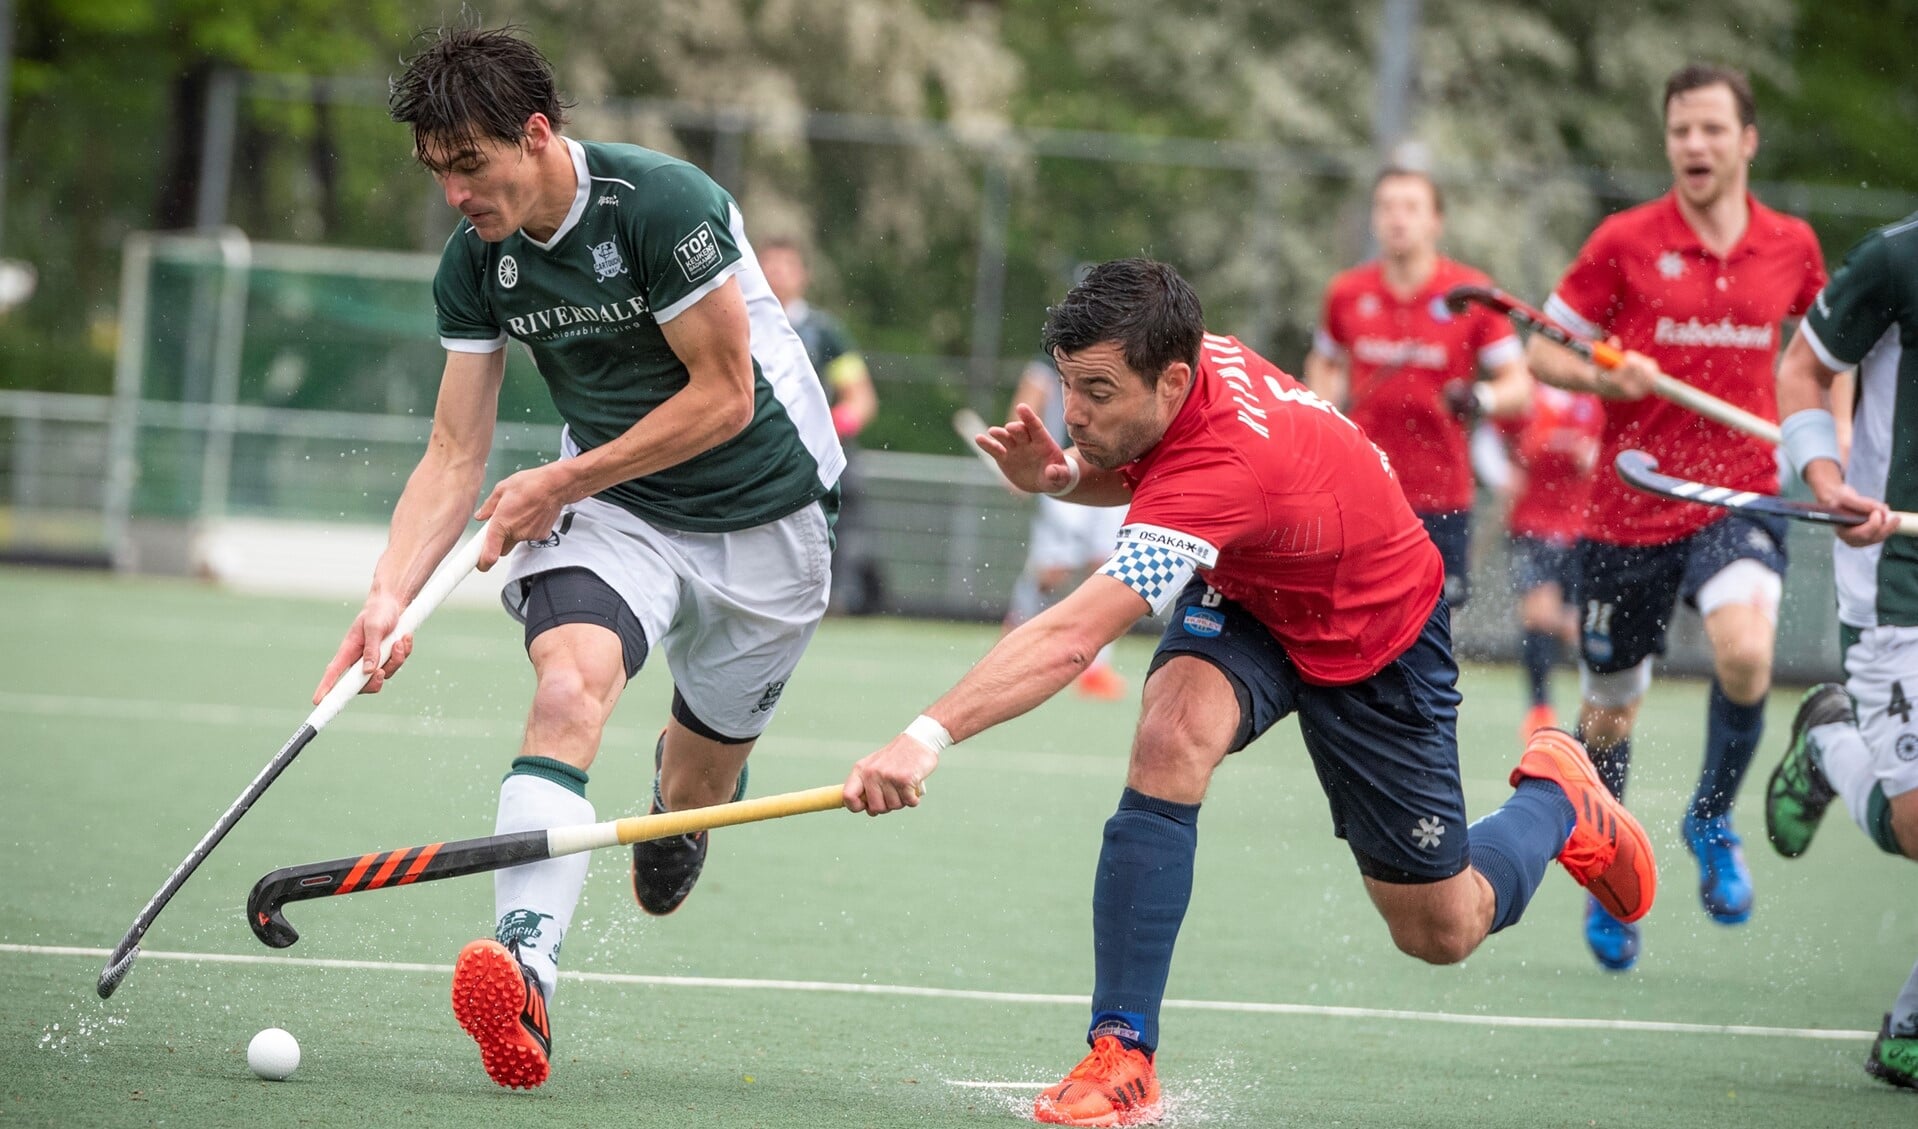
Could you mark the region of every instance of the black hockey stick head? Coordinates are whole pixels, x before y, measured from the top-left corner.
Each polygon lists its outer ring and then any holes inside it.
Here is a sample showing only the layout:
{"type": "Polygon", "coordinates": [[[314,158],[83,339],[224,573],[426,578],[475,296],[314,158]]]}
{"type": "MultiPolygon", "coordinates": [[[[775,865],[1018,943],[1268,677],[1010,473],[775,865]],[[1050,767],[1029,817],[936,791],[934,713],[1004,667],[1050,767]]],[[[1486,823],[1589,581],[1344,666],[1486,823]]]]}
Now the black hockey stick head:
{"type": "Polygon", "coordinates": [[[1861,524],[1865,519],[1859,515],[1828,510],[1818,505],[1798,502],[1772,495],[1695,482],[1658,472],[1658,460],[1644,451],[1628,449],[1615,456],[1614,468],[1621,480],[1635,489],[1667,498],[1747,513],[1760,513],[1826,525],[1847,526],[1861,524]]]}
{"type": "Polygon", "coordinates": [[[1447,291],[1443,299],[1446,306],[1452,313],[1462,313],[1472,304],[1481,304],[1504,313],[1510,313],[1515,308],[1509,297],[1496,288],[1469,284],[1456,286],[1447,291]]]}
{"type": "Polygon", "coordinates": [[[110,997],[127,976],[140,953],[140,948],[137,943],[129,945],[123,942],[122,946],[115,950],[99,977],[96,987],[97,993],[102,1000],[110,997]]]}
{"type": "Polygon", "coordinates": [[[283,907],[289,901],[332,893],[337,864],[325,863],[279,869],[269,873],[257,881],[248,896],[246,913],[249,926],[261,943],[274,948],[287,948],[298,942],[299,934],[284,916],[283,907]]]}

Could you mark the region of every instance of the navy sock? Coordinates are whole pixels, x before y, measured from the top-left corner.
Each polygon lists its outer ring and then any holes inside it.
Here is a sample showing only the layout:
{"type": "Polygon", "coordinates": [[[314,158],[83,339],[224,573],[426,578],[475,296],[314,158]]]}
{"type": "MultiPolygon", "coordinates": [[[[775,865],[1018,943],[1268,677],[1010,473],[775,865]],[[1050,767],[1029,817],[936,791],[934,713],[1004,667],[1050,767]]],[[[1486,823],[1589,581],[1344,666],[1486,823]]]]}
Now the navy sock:
{"type": "Polygon", "coordinates": [[[1549,632],[1526,629],[1522,638],[1522,662],[1533,706],[1549,704],[1549,671],[1557,660],[1560,642],[1557,636],[1549,632]]]}
{"type": "Polygon", "coordinates": [[[1575,824],[1576,814],[1562,787],[1547,780],[1523,778],[1505,804],[1469,826],[1469,855],[1472,865],[1489,881],[1495,896],[1495,914],[1490,932],[1497,932],[1518,921],[1540,883],[1548,863],[1560,853],[1575,824]]]}
{"type": "Polygon", "coordinates": [[[1589,740],[1581,729],[1575,736],[1586,748],[1589,756],[1604,783],[1615,798],[1623,802],[1631,755],[1631,745],[1629,737],[1609,747],[1603,747],[1589,740]]]}
{"type": "Polygon", "coordinates": [[[1157,1047],[1159,1014],[1175,941],[1191,896],[1199,806],[1163,800],[1126,788],[1114,815],[1107,822],[1094,887],[1095,983],[1088,1041],[1107,1033],[1150,1053],[1157,1047]]]}
{"type": "Polygon", "coordinates": [[[1704,766],[1689,810],[1696,819],[1709,819],[1725,815],[1730,811],[1740,785],[1752,761],[1764,731],[1764,698],[1751,705],[1738,705],[1727,697],[1718,681],[1714,679],[1710,696],[1704,766]]]}

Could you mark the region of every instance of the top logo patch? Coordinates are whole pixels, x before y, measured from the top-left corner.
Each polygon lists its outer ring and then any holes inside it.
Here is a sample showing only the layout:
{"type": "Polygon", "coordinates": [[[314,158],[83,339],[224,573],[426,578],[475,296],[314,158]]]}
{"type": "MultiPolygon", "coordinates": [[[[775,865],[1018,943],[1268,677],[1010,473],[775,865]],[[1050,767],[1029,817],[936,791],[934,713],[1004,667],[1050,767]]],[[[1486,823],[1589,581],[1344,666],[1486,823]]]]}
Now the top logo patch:
{"type": "Polygon", "coordinates": [[[613,239],[590,247],[597,279],[603,282],[627,271],[619,252],[617,244],[613,239]]]}
{"type": "Polygon", "coordinates": [[[519,279],[519,270],[515,259],[510,255],[505,255],[499,260],[497,274],[499,285],[504,289],[511,289],[516,286],[519,279]]]}
{"type": "Polygon", "coordinates": [[[1659,256],[1656,267],[1663,278],[1676,280],[1684,275],[1686,266],[1684,257],[1677,252],[1668,250],[1659,256]]]}
{"type": "Polygon", "coordinates": [[[675,256],[689,282],[697,282],[709,275],[719,266],[722,256],[715,237],[708,223],[702,222],[698,227],[675,246],[675,256]]]}

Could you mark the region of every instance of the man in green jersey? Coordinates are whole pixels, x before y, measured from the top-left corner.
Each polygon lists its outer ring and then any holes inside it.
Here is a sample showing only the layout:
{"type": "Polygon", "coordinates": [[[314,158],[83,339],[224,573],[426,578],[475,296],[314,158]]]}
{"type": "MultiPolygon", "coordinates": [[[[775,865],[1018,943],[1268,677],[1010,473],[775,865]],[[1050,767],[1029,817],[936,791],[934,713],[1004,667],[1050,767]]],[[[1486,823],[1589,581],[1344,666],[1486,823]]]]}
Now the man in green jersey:
{"type": "MultiPolygon", "coordinates": [[[[1890,537],[1899,528],[1891,510],[1918,510],[1918,214],[1870,233],[1852,251],[1818,296],[1784,355],[1777,380],[1785,453],[1824,507],[1861,516],[1862,524],[1838,528],[1834,556],[1846,683],[1826,683],[1807,691],[1793,724],[1789,746],[1767,789],[1767,822],[1770,841],[1788,859],[1803,854],[1829,804],[1837,798],[1876,845],[1886,853],[1918,860],[1918,717],[1910,696],[1918,694],[1918,539],[1890,537]],[[1828,395],[1836,375],[1855,368],[1857,375],[1850,457],[1842,455],[1828,395]]],[[[1887,1014],[1866,1063],[1866,1071],[1894,1085],[1918,1089],[1918,973],[1916,966],[1887,1014]]]]}
{"type": "Polygon", "coordinates": [[[812,276],[801,244],[791,238],[773,238],[758,248],[762,269],[790,324],[800,337],[830,400],[834,428],[846,451],[847,467],[840,480],[840,508],[835,527],[836,541],[830,609],[835,613],[872,614],[882,610],[885,584],[868,515],[863,456],[855,440],[877,414],[878,402],[870,371],[853,337],[836,318],[812,305],[806,298],[812,276]]]}
{"type": "MultiPolygon", "coordinates": [[[[412,649],[407,639],[378,670],[377,646],[462,531],[481,495],[509,339],[529,350],[565,424],[558,460],[509,475],[492,486],[476,515],[491,522],[478,566],[487,570],[519,542],[527,546],[507,559],[502,600],[524,629],[537,684],[519,752],[499,790],[498,833],[595,821],[584,787],[612,706],[652,649],[661,647],[675,683],[671,717],[655,750],[654,811],[732,800],[745,788],[746,761],[828,603],[831,515],[844,459],[818,379],[759,268],[734,200],[705,174],[684,162],[639,147],[575,141],[560,134],[566,107],[542,54],[509,30],[461,29],[434,34],[392,85],[391,116],[412,128],[416,152],[463,218],[446,245],[433,290],[446,360],[428,449],[401,494],[367,600],[322,679],[322,693],[354,661],[370,672],[369,692],[393,675],[412,649]]],[[[583,853],[498,872],[494,937],[468,944],[455,967],[453,1009],[499,1085],[531,1087],[547,1079],[551,1051],[546,1006],[555,986],[558,952],[587,875],[583,853]]],[[[651,914],[671,913],[691,889],[703,863],[707,840],[699,834],[634,847],[635,897],[651,914]]]]}

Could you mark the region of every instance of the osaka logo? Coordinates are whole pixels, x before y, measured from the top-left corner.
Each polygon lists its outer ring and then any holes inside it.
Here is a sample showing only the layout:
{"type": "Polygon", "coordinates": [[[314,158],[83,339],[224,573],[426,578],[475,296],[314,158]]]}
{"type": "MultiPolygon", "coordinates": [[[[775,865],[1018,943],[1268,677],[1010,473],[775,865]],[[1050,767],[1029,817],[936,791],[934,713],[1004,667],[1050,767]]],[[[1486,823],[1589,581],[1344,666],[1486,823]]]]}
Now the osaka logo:
{"type": "Polygon", "coordinates": [[[1219,612],[1203,609],[1191,609],[1183,615],[1182,626],[1188,634],[1208,638],[1220,635],[1224,627],[1224,617],[1219,612]]]}

